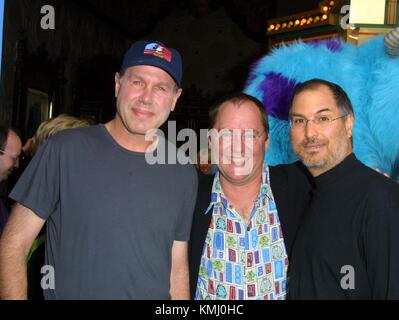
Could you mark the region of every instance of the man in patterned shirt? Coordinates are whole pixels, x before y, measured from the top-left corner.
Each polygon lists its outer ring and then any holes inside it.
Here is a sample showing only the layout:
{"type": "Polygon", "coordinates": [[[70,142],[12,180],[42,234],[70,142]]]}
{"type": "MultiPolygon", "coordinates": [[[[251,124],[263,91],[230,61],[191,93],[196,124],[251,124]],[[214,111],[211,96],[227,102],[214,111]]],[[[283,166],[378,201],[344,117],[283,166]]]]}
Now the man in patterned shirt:
{"type": "Polygon", "coordinates": [[[264,157],[268,144],[268,125],[266,112],[261,102],[254,98],[242,93],[236,93],[218,102],[210,111],[210,119],[212,154],[218,156],[218,173],[213,177],[201,177],[190,243],[191,294],[196,299],[226,299],[230,300],[257,299],[284,299],[286,294],[288,258],[290,250],[303,209],[309,200],[310,183],[305,172],[299,163],[284,166],[270,167],[266,164],[264,157]]]}

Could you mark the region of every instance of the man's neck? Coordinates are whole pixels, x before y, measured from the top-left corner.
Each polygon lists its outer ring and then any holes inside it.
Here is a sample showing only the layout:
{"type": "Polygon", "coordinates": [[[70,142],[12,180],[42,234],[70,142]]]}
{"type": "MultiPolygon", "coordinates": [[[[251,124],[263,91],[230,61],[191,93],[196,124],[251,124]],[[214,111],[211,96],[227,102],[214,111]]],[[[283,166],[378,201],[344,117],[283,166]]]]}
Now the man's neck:
{"type": "Polygon", "coordinates": [[[114,119],[109,122],[105,124],[106,129],[116,142],[121,146],[126,149],[130,151],[139,152],[144,152],[148,151],[148,149],[156,140],[149,141],[145,139],[145,135],[139,134],[134,134],[127,131],[125,127],[120,123],[119,124],[117,119],[114,119]]]}
{"type": "Polygon", "coordinates": [[[258,176],[247,183],[243,184],[234,184],[227,180],[222,176],[220,177],[220,181],[224,194],[230,203],[247,222],[249,222],[250,215],[254,206],[254,202],[259,194],[260,186],[262,182],[262,174],[258,175],[258,176]]]}

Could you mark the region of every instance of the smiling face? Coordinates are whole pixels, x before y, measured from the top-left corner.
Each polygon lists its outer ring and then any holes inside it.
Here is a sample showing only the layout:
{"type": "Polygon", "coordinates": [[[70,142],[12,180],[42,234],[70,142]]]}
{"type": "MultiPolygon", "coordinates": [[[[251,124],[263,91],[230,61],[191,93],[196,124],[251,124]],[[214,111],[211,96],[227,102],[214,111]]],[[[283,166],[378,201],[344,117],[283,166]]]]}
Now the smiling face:
{"type": "Polygon", "coordinates": [[[161,69],[156,67],[144,65],[139,65],[128,68],[122,77],[117,73],[115,77],[115,95],[117,98],[117,112],[115,120],[118,129],[126,133],[137,135],[143,135],[143,139],[148,130],[159,128],[167,119],[171,111],[173,111],[182,90],[177,88],[174,80],[168,73],[161,69]]]}
{"type": "Polygon", "coordinates": [[[238,103],[226,102],[220,106],[214,127],[220,134],[218,139],[215,137],[211,138],[213,152],[218,152],[218,166],[221,176],[221,180],[227,180],[229,183],[237,185],[244,185],[262,177],[262,168],[264,156],[268,143],[267,134],[261,120],[261,114],[253,102],[245,100],[238,103]],[[219,144],[215,149],[215,142],[219,144]],[[226,133],[230,134],[226,138],[226,133]]]}
{"type": "Polygon", "coordinates": [[[308,121],[304,126],[297,127],[293,125],[290,132],[293,150],[312,174],[313,176],[317,176],[329,170],[337,165],[345,159],[352,151],[352,145],[351,141],[354,117],[351,113],[344,117],[337,105],[331,90],[326,85],[319,85],[314,88],[308,88],[298,94],[294,97],[290,113],[291,121],[302,121],[327,118],[336,120],[331,121],[323,125],[316,124],[312,121],[308,121]]]}

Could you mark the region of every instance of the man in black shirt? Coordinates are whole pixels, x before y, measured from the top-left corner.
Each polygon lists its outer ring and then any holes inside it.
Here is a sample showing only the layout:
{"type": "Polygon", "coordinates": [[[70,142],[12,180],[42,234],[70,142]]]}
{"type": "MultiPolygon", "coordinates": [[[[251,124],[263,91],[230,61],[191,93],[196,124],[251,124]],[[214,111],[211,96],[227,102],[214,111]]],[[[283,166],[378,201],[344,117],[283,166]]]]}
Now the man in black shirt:
{"type": "Polygon", "coordinates": [[[296,89],[290,110],[291,140],[294,151],[315,178],[315,185],[310,206],[304,215],[294,243],[289,272],[288,297],[292,299],[399,299],[399,187],[396,183],[362,164],[352,152],[352,133],[354,121],[354,115],[351,103],[347,95],[339,86],[323,80],[313,79],[302,84],[296,89]]]}

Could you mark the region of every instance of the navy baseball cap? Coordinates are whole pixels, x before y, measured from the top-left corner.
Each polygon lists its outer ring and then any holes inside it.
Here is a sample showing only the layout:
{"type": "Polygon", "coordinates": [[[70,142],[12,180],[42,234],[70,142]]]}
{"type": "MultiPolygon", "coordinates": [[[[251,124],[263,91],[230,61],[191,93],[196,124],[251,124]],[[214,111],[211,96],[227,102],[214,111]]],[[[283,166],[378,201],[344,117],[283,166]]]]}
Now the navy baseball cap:
{"type": "Polygon", "coordinates": [[[170,74],[180,88],[182,76],[182,64],[181,57],[178,51],[172,48],[169,48],[160,42],[156,41],[136,41],[125,54],[121,68],[121,72],[130,67],[138,65],[148,65],[160,68],[170,74]]]}

